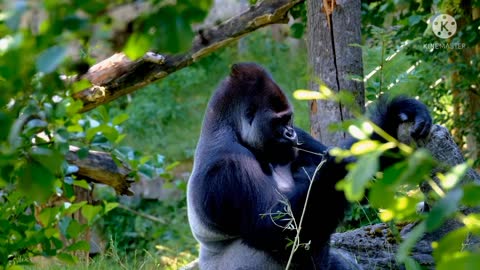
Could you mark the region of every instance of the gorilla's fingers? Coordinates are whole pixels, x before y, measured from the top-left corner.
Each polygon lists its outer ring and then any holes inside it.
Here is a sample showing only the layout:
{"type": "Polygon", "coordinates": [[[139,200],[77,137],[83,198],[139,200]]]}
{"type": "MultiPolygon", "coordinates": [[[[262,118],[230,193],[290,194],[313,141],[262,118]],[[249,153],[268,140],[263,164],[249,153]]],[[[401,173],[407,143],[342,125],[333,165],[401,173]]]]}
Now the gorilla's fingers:
{"type": "Polygon", "coordinates": [[[422,116],[417,116],[415,119],[413,129],[412,127],[411,134],[412,138],[416,139],[425,138],[429,133],[432,125],[431,121],[428,117],[426,118],[422,116]]]}

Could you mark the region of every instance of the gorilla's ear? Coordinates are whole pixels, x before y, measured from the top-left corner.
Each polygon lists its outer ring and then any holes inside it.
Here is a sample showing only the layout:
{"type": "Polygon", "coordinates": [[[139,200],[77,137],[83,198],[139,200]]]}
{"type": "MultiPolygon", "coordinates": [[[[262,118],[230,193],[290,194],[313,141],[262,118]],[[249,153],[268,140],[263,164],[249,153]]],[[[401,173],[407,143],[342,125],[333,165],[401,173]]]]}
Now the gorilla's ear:
{"type": "Polygon", "coordinates": [[[254,80],[262,78],[264,78],[266,74],[266,71],[260,66],[254,63],[237,63],[232,65],[231,70],[230,76],[233,78],[240,80],[254,80]]]}

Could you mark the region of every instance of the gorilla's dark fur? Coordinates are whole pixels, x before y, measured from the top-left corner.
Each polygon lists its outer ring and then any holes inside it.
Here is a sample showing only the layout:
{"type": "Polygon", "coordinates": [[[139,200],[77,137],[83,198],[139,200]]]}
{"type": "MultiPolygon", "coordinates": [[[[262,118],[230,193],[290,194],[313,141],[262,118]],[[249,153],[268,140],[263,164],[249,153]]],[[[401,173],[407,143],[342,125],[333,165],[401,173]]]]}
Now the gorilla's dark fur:
{"type": "MultiPolygon", "coordinates": [[[[286,213],[286,200],[289,205],[297,223],[300,219],[311,177],[320,161],[325,160],[313,182],[301,231],[301,243],[309,243],[308,250],[302,247],[294,254],[293,269],[358,269],[354,261],[342,255],[340,251],[329,249],[330,236],[343,218],[347,202],[342,192],[336,190],[334,185],[346,175],[345,167],[348,161],[337,162],[327,153],[327,147],[302,130],[292,125],[292,108],[283,92],[262,67],[252,63],[233,64],[230,76],[224,80],[209,102],[195,156],[193,172],[188,184],[188,206],[189,220],[193,234],[200,243],[200,269],[284,269],[291,250],[291,243],[297,231],[287,228],[291,219],[288,215],[280,217],[274,213],[286,213]]],[[[397,128],[400,123],[408,121],[415,122],[411,134],[417,138],[426,136],[431,126],[431,119],[427,109],[423,104],[413,99],[399,98],[378,105],[371,119],[391,135],[396,136],[397,128]]],[[[351,140],[345,143],[345,148],[355,141],[351,140]]]]}

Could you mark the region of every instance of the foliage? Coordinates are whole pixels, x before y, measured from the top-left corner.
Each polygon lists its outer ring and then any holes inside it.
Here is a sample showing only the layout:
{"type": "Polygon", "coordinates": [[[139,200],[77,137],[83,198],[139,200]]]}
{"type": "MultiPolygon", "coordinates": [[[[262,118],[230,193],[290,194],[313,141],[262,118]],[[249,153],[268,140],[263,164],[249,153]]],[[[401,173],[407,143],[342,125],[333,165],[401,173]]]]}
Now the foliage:
{"type": "Polygon", "coordinates": [[[409,269],[421,269],[419,264],[409,256],[416,242],[420,240],[425,233],[434,233],[448,220],[454,219],[460,221],[463,226],[448,233],[438,241],[433,243],[433,253],[436,265],[440,269],[445,269],[462,266],[466,269],[477,269],[480,265],[480,255],[477,249],[465,248],[470,236],[480,237],[480,215],[475,212],[466,214],[458,209],[469,207],[477,207],[480,203],[480,189],[478,183],[466,184],[462,180],[470,166],[466,163],[460,164],[448,169],[436,173],[437,180],[433,179],[431,175],[433,168],[445,166],[432,158],[426,149],[414,149],[398,141],[383,131],[368,119],[360,115],[361,110],[352,103],[353,98],[347,91],[336,94],[324,87],[320,87],[320,98],[339,101],[350,106],[358,119],[347,124],[350,135],[359,140],[348,149],[333,148],[329,152],[338,158],[354,157],[357,161],[349,165],[348,173],[344,179],[337,183],[337,188],[345,192],[347,199],[352,202],[357,202],[366,196],[371,207],[379,209],[379,217],[381,221],[391,223],[418,222],[414,228],[400,244],[396,256],[398,263],[403,264],[409,269]],[[381,155],[400,160],[383,171],[379,173],[379,164],[381,155]],[[430,202],[434,201],[431,211],[425,212],[418,212],[417,206],[422,202],[430,202]],[[431,188],[427,195],[420,192],[419,185],[426,182],[431,188]],[[383,143],[368,139],[373,132],[382,137],[383,143]]]}
{"type": "MultiPolygon", "coordinates": [[[[180,259],[184,257],[192,259],[198,255],[198,249],[195,239],[192,237],[188,223],[186,219],[187,212],[184,194],[178,198],[167,201],[139,200],[127,205],[137,211],[157,217],[161,217],[167,223],[161,223],[146,219],[133,213],[120,208],[115,209],[110,213],[104,217],[99,225],[103,228],[104,239],[113,239],[108,244],[109,249],[114,250],[120,258],[124,258],[124,262],[133,261],[135,257],[140,258],[151,256],[158,258],[161,268],[178,266],[189,261],[177,261],[177,257],[180,259]]],[[[185,193],[185,186],[181,190],[185,193]]]]}
{"type": "Polygon", "coordinates": [[[477,30],[480,25],[480,18],[474,19],[473,10],[478,9],[480,5],[479,1],[460,1],[442,0],[440,1],[375,1],[362,4],[362,13],[363,24],[367,26],[364,32],[367,48],[364,52],[364,58],[368,62],[377,62],[377,64],[365,70],[365,74],[372,72],[373,76],[365,78],[371,99],[377,93],[384,91],[402,93],[410,93],[420,96],[432,110],[438,123],[446,124],[448,128],[454,132],[455,139],[460,146],[464,146],[467,142],[465,138],[469,137],[471,149],[465,153],[478,158],[478,147],[480,140],[480,118],[478,114],[478,92],[480,77],[480,70],[478,50],[480,43],[480,36],[477,30]],[[433,16],[441,13],[451,14],[457,20],[457,30],[451,39],[441,39],[435,36],[431,28],[431,23],[433,16]]]}
{"type": "MultiPolygon", "coordinates": [[[[479,18],[474,19],[472,10],[480,8],[480,2],[476,1],[371,1],[362,4],[365,44],[363,48],[368,99],[373,100],[382,92],[398,94],[418,95],[431,109],[436,123],[444,124],[453,131],[458,144],[464,147],[467,136],[471,136],[478,146],[465,153],[475,155],[478,150],[480,120],[476,103],[478,96],[479,69],[478,52],[472,52],[480,43],[480,37],[476,30],[480,24],[479,18]],[[457,21],[457,31],[453,37],[448,40],[437,38],[431,31],[431,16],[440,13],[452,14],[457,21]]],[[[439,241],[433,243],[435,263],[438,269],[456,268],[475,269],[479,267],[480,254],[465,244],[467,240],[478,236],[478,214],[464,214],[457,210],[466,207],[478,207],[478,200],[470,201],[473,189],[474,197],[479,195],[477,185],[460,185],[460,180],[468,165],[462,164],[439,176],[440,183],[433,181],[428,173],[433,161],[419,149],[406,155],[406,160],[389,168],[381,175],[376,174],[375,181],[366,183],[370,205],[380,209],[380,217],[383,221],[422,220],[402,243],[397,255],[398,261],[405,263],[407,269],[419,269],[418,263],[408,256],[414,244],[425,232],[433,232],[448,219],[458,220],[464,226],[449,233],[439,241]],[[419,217],[415,210],[416,203],[428,198],[434,198],[435,204],[432,210],[419,217]],[[426,181],[433,190],[428,194],[421,194],[417,188],[419,181],[426,181]]],[[[367,162],[367,168],[374,170],[375,162],[367,162]]],[[[355,183],[352,178],[347,186],[355,183]]],[[[473,166],[478,167],[478,159],[473,166]]],[[[357,183],[361,188],[363,183],[357,183]]]]}
{"type": "MultiPolygon", "coordinates": [[[[69,83],[72,79],[71,75],[85,72],[88,64],[96,61],[91,53],[97,44],[107,44],[117,37],[113,26],[114,22],[112,11],[119,4],[128,4],[130,1],[9,1],[0,3],[0,124],[2,128],[0,135],[0,200],[2,204],[0,219],[0,268],[28,263],[31,256],[54,256],[68,263],[77,263],[76,251],[89,251],[89,244],[81,239],[86,230],[101,216],[116,207],[117,203],[99,202],[91,204],[77,200],[74,188],[92,189],[89,184],[75,175],[79,168],[67,163],[65,158],[71,144],[80,147],[79,158],[85,158],[88,150],[93,149],[109,152],[116,162],[127,162],[134,171],[153,176],[162,172],[155,167],[165,165],[158,158],[151,160],[128,148],[119,146],[125,136],[120,125],[129,118],[127,114],[117,114],[112,118],[104,107],[86,115],[78,114],[83,104],[68,97],[71,93],[85,88],[85,81],[69,83]],[[84,224],[71,217],[80,213],[85,220],[84,224]]],[[[174,6],[163,1],[145,1],[150,7],[132,27],[137,32],[121,45],[130,56],[136,57],[153,48],[164,51],[174,52],[185,49],[192,36],[191,23],[200,21],[209,9],[210,0],[194,1],[185,0],[177,1],[174,6]],[[162,37],[169,33],[168,40],[162,37]]]]}

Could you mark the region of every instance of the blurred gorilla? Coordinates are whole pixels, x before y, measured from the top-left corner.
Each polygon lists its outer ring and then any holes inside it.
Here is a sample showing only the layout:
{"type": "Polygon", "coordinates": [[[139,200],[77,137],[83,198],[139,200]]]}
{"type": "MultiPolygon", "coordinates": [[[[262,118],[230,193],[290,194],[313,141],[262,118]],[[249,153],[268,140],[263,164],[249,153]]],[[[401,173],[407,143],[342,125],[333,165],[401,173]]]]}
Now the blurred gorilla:
{"type": "MultiPolygon", "coordinates": [[[[329,247],[329,238],[343,218],[347,202],[343,192],[336,190],[335,184],[347,174],[345,166],[354,159],[349,158],[339,162],[329,155],[326,146],[313,138],[306,132],[292,125],[292,107],[283,92],[263,68],[253,63],[240,63],[232,66],[231,73],[213,95],[208,105],[195,155],[193,172],[189,180],[187,194],[189,222],[194,236],[200,243],[200,269],[285,269],[291,250],[291,244],[297,232],[290,228],[291,217],[277,214],[286,212],[286,200],[296,221],[300,220],[311,178],[322,159],[323,163],[313,182],[301,230],[300,243],[309,243],[309,248],[299,248],[294,255],[292,269],[359,269],[354,260],[329,247]]],[[[373,121],[391,135],[396,137],[398,125],[408,121],[413,122],[412,137],[419,138],[427,136],[431,126],[431,118],[425,105],[414,99],[397,98],[378,105],[372,116],[373,121]]],[[[342,147],[348,147],[356,141],[351,139],[342,147]]]]}

